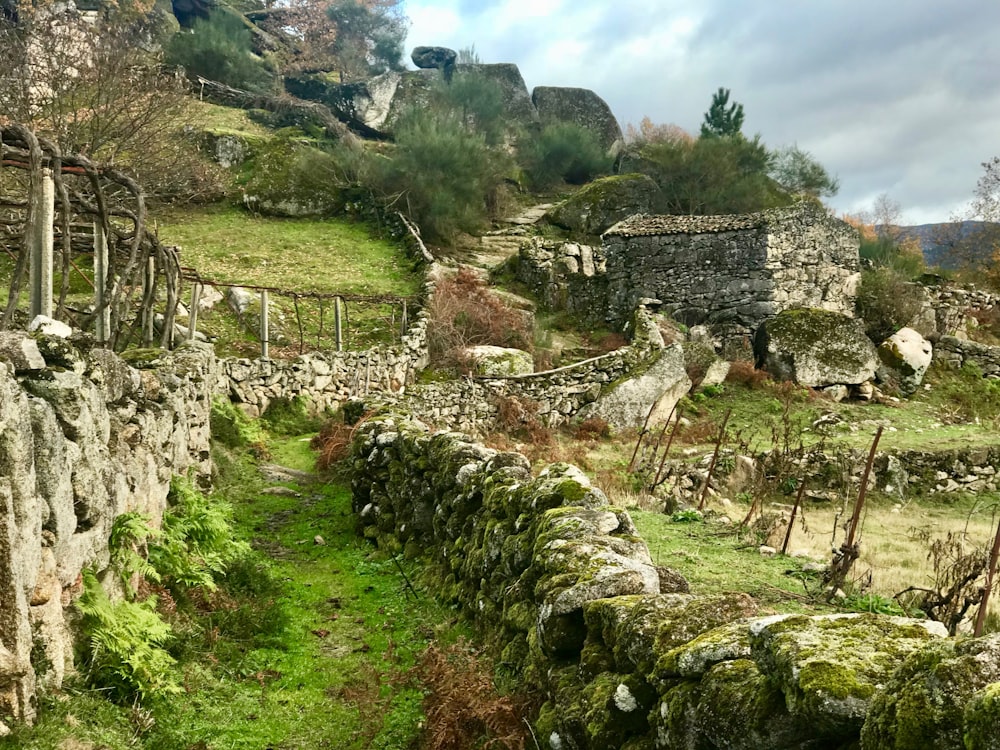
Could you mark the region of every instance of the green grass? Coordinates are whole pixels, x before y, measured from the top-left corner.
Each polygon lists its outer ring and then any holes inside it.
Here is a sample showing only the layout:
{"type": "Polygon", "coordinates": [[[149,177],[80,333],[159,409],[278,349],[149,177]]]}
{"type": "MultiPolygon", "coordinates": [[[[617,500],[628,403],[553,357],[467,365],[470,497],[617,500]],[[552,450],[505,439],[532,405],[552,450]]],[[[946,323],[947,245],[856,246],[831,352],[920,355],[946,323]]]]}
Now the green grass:
{"type": "MultiPolygon", "coordinates": [[[[367,225],[346,220],[279,219],[251,215],[234,206],[215,205],[160,213],[158,230],[162,241],[181,246],[181,264],[197,270],[206,280],[227,284],[269,287],[298,293],[315,292],[327,294],[415,296],[424,282],[401,246],[372,236],[367,225]]],[[[335,346],[333,302],[300,297],[297,305],[291,296],[272,293],[269,298],[271,356],[287,357],[302,351],[331,349],[335,346]]],[[[222,303],[199,315],[199,329],[217,344],[219,356],[260,356],[259,329],[260,301],[257,295],[242,322],[222,303]]],[[[402,306],[393,304],[350,302],[343,316],[344,349],[358,349],[399,340],[402,318],[402,306]]],[[[184,303],[189,302],[190,286],[185,284],[184,303]]]]}
{"type": "Polygon", "coordinates": [[[746,592],[761,604],[763,612],[817,612],[831,609],[813,599],[820,586],[818,579],[802,573],[802,560],[784,556],[764,557],[756,551],[760,543],[735,528],[710,521],[673,520],[669,515],[636,509],[628,510],[649,548],[654,564],[677,570],[687,579],[695,595],[707,595],[725,592],[746,592]]]}
{"type": "Polygon", "coordinates": [[[407,296],[417,293],[422,281],[400,247],[389,241],[372,237],[366,225],[345,220],[284,219],[254,216],[234,206],[217,205],[202,207],[185,207],[183,211],[163,211],[157,216],[159,235],[164,242],[181,246],[181,263],[196,268],[205,278],[226,283],[267,286],[299,292],[308,291],[353,294],[389,294],[407,296]]]}
{"type": "MultiPolygon", "coordinates": [[[[44,749],[98,747],[110,749],[145,748],[152,750],[228,750],[399,749],[411,746],[418,736],[423,722],[421,686],[407,674],[424,648],[436,638],[447,643],[462,634],[454,612],[436,603],[428,592],[410,592],[397,565],[355,534],[348,488],[332,483],[281,483],[298,496],[263,492],[275,483],[263,476],[247,454],[217,449],[217,488],[235,507],[238,532],[269,560],[232,573],[228,593],[207,611],[186,612],[173,621],[179,636],[172,649],[179,660],[184,694],[151,702],[141,710],[109,704],[94,691],[78,689],[44,702],[38,724],[0,741],[0,748],[44,749]]],[[[270,441],[273,458],[300,470],[310,468],[309,435],[293,435],[270,441]]],[[[402,563],[414,581],[413,563],[402,563]]]]}

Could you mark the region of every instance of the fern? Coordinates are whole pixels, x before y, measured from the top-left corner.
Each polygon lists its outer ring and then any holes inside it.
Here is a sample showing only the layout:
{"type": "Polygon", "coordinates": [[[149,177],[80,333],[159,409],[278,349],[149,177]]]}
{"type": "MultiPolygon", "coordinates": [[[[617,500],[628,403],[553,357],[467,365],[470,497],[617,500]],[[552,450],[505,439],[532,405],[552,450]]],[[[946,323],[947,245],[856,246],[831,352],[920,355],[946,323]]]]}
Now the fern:
{"type": "Polygon", "coordinates": [[[217,587],[216,578],[224,574],[228,563],[248,550],[249,545],[234,538],[230,522],[232,511],[230,506],[219,498],[208,497],[194,489],[186,478],[175,478],[171,485],[172,506],[164,513],[161,536],[149,548],[149,561],[166,583],[173,588],[203,587],[213,591],[217,587]]]}
{"type": "Polygon", "coordinates": [[[93,685],[108,691],[113,700],[126,701],[136,698],[141,701],[152,697],[181,692],[174,673],[175,661],[163,647],[172,637],[170,626],[155,612],[156,598],[151,597],[142,602],[111,602],[92,570],[85,570],[82,575],[84,590],[75,605],[82,615],[82,630],[88,637],[84,647],[87,680],[93,685]]]}
{"type": "Polygon", "coordinates": [[[147,542],[160,536],[160,532],[149,525],[149,516],[136,512],[130,512],[118,516],[113,523],[109,539],[109,548],[112,566],[118,573],[127,592],[134,597],[136,590],[135,580],[142,579],[158,582],[162,579],[156,568],[150,563],[145,555],[147,542]]]}

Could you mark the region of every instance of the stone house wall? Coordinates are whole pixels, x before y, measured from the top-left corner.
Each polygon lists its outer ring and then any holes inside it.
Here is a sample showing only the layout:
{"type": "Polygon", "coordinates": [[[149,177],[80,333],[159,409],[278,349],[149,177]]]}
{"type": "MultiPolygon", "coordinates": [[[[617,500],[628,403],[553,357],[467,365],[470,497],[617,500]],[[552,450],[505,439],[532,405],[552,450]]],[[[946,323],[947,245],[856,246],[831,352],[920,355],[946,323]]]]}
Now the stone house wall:
{"type": "Polygon", "coordinates": [[[212,348],[192,343],[133,366],[104,349],[82,352],[63,339],[32,339],[23,334],[3,333],[6,352],[31,351],[27,360],[5,355],[0,363],[0,715],[28,721],[34,716],[36,689],[41,685],[57,688],[73,662],[72,639],[67,618],[70,603],[81,591],[81,571],[88,565],[104,571],[109,563],[108,539],[115,517],[130,510],[146,514],[158,526],[173,476],[193,470],[206,479],[210,472],[209,442],[211,398],[220,377],[212,348]]]}
{"type": "Polygon", "coordinates": [[[603,235],[608,285],[607,320],[620,325],[640,298],[660,299],[678,321],[687,325],[710,324],[723,336],[750,335],[763,320],[783,310],[796,307],[815,307],[852,315],[857,283],[860,277],[857,233],[848,224],[828,216],[821,208],[804,203],[792,207],[739,216],[635,216],[614,226],[603,235]]]}

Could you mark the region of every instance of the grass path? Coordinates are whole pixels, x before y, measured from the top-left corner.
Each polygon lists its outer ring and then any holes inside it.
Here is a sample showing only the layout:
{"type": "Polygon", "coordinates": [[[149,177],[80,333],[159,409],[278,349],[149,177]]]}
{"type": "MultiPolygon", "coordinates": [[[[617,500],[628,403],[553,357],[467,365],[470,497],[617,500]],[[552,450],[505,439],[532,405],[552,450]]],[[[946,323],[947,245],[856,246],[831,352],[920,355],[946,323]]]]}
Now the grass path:
{"type": "Polygon", "coordinates": [[[177,616],[172,624],[178,636],[172,648],[183,674],[183,693],[138,708],[108,704],[96,691],[70,685],[64,695],[46,699],[37,727],[0,740],[0,747],[33,750],[318,750],[404,750],[415,745],[423,725],[422,686],[408,673],[428,644],[456,638],[455,613],[407,586],[399,567],[354,533],[348,488],[313,476],[307,435],[273,443],[274,460],[291,468],[260,468],[247,454],[220,453],[217,488],[234,506],[237,531],[269,559],[260,562],[257,598],[247,607],[220,595],[202,614],[177,616]]]}

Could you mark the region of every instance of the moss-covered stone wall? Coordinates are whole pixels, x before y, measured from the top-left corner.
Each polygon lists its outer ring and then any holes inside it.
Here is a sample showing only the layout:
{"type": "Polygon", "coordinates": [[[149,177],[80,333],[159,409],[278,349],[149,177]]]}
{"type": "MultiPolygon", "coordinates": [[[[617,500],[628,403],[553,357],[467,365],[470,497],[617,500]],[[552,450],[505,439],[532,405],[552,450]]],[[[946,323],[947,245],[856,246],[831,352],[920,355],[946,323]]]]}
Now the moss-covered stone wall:
{"type": "Polygon", "coordinates": [[[995,748],[1000,674],[1000,634],[956,644],[937,623],[867,614],[763,616],[750,596],[738,593],[708,596],[661,593],[658,573],[627,512],[611,505],[576,467],[556,463],[533,477],[523,455],[489,449],[456,432],[434,433],[418,421],[399,415],[379,417],[360,426],[352,446],[351,481],[360,533],[388,551],[426,560],[438,594],[462,607],[496,648],[499,672],[538,694],[544,702],[533,729],[541,747],[552,750],[676,748],[854,748],[915,747],[995,748]],[[931,731],[934,745],[913,744],[931,731]]]}

